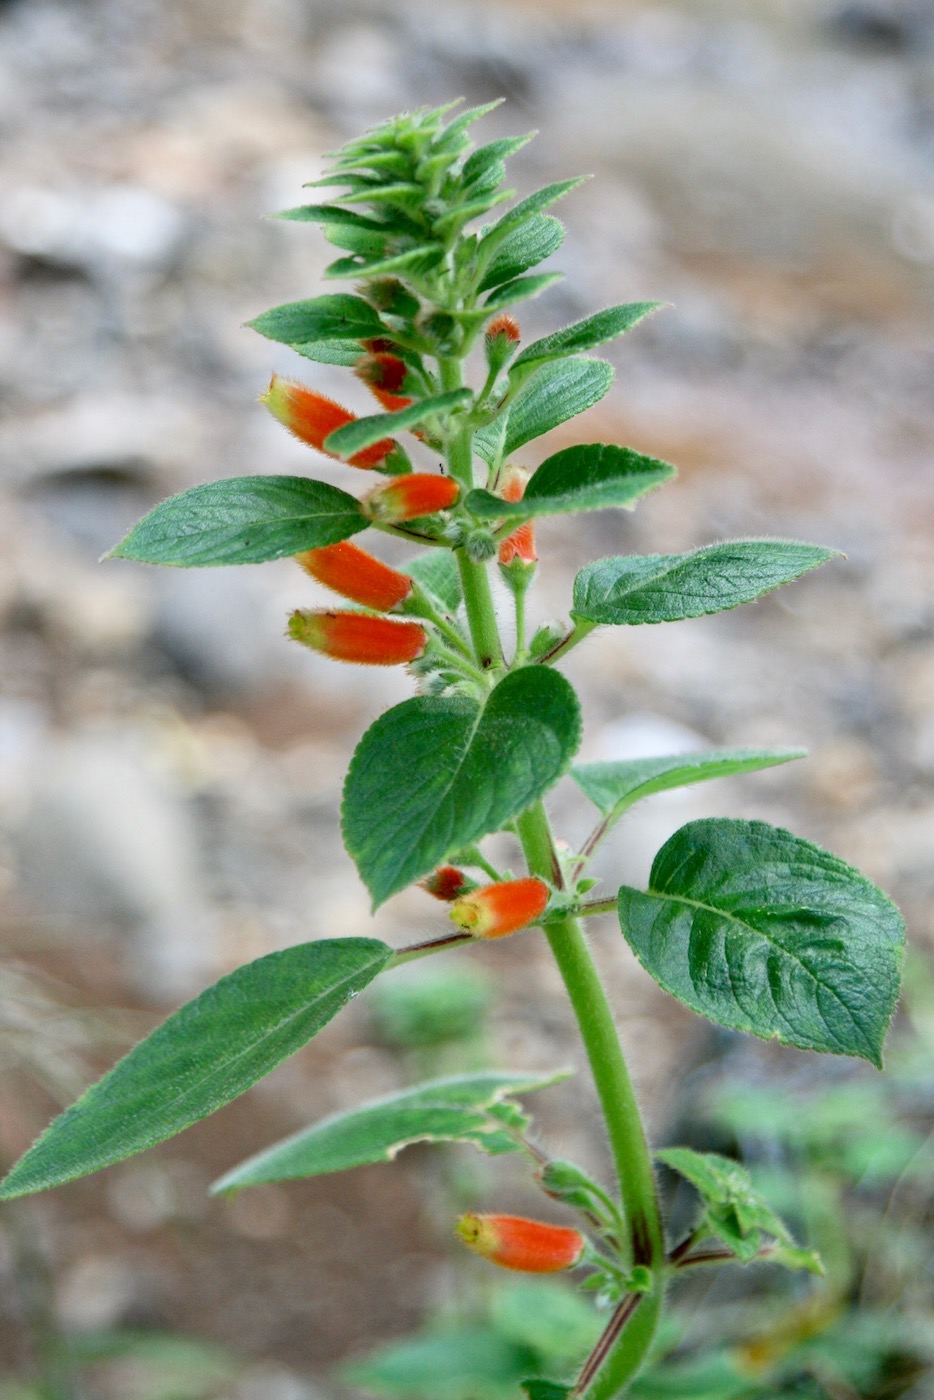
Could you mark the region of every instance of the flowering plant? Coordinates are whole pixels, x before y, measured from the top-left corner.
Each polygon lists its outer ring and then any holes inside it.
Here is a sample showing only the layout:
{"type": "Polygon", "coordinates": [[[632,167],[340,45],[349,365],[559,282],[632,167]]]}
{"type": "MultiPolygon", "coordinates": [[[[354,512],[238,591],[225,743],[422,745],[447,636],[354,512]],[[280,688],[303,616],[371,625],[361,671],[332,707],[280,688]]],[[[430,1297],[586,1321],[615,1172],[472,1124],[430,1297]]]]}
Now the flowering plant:
{"type": "Polygon", "coordinates": [[[678,1147],[654,1155],[697,1190],[697,1223],[682,1240],[665,1239],[652,1160],[607,996],[588,949],[581,922],[612,910],[642,967],[679,1001],[723,1027],[878,1064],[898,990],[904,926],[891,901],[853,868],[805,840],[759,821],[708,819],[686,824],[657,853],[647,887],[595,896],[587,863],[624,811],[654,792],[794,760],[800,750],[728,749],[572,767],[582,734],[579,698],[557,665],[594,629],[695,618],[750,602],[832,558],[834,550],[790,540],[750,539],[704,546],[686,554],[600,558],[577,573],[567,626],[526,628],[526,599],[537,569],[534,527],[538,517],[627,508],[675,475],[672,466],[624,447],[590,442],[557,450],[530,473],[517,459],[524,447],[599,401],[614,372],[590,351],[634,328],[657,304],[620,304],[525,345],[511,308],[548,287],[559,274],[533,272],[562,242],[563,228],[548,210],[579,182],[552,183],[489,219],[515,192],[502,188],[506,160],[528,136],[471,146],[470,126],[490,108],[400,115],[340,149],[321,185],[343,190],[327,203],[302,205],[279,217],[320,224],[342,254],[325,272],[357,287],[273,308],[251,323],[258,332],[319,363],[348,367],[371,389],[382,411],[359,418],[310,387],[273,376],[264,404],[307,445],[371,476],[364,496],[308,477],[261,475],[199,485],[156,506],[111,553],[120,557],[179,567],[255,563],[290,556],[343,601],[335,608],[294,611],[287,626],[292,639],[342,662],[409,666],[418,693],[382,714],[360,740],[345,780],[343,838],[376,907],[415,882],[449,905],[453,931],[397,951],[374,938],[335,938],[291,947],[238,968],[168,1019],[54,1122],[5,1178],[0,1199],[61,1185],[163,1141],[232,1100],[305,1043],[376,976],[421,957],[519,933],[547,939],[565,984],[602,1107],[617,1180],[611,1188],[534,1147],[515,1099],[554,1078],[495,1071],[436,1080],[309,1128],[228,1171],[214,1188],[222,1192],[384,1160],[413,1139],[468,1141],[485,1151],[525,1153],[546,1196],[577,1216],[577,1227],[498,1214],[465,1214],[459,1235],[492,1263],[535,1273],[577,1268],[608,1312],[603,1333],[575,1377],[528,1377],[529,1400],[605,1400],[626,1392],[653,1342],[672,1276],[694,1265],[761,1260],[819,1272],[818,1257],[799,1246],[735,1161],[678,1147]],[[568,774],[597,810],[592,835],[571,852],[555,841],[543,799],[568,774]],[[400,537],[418,551],[405,569],[394,569],[351,540],[367,531],[400,537]],[[505,831],[519,843],[528,870],[519,877],[497,868],[478,843],[505,831]],[[514,643],[504,645],[493,571],[514,618],[514,643]]]}

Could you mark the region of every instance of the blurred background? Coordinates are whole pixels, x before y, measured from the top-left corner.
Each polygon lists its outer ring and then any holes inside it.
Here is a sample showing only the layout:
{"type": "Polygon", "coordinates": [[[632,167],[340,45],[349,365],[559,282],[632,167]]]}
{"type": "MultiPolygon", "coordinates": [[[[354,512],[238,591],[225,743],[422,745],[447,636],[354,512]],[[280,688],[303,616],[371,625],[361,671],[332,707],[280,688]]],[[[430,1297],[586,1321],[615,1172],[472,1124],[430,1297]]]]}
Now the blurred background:
{"type": "MultiPolygon", "coordinates": [[[[682,1329],[665,1340],[671,1366],[703,1363],[708,1342],[728,1369],[663,1393],[702,1396],[924,1396],[934,1344],[931,1231],[934,1008],[927,969],[934,907],[934,753],[932,283],[934,272],[934,13],[929,0],[577,0],[8,0],[0,6],[0,1058],[0,1156],[8,1164],[62,1104],[178,1003],[239,963],[303,939],[371,933],[397,945],[444,931],[444,912],[417,891],[395,898],[374,921],[335,824],[343,773],[358,735],[410,683],[322,661],[283,639],[287,610],[324,600],[290,561],[239,570],[161,571],[97,559],[160,497],[221,475],[307,471],[340,482],[255,403],[273,370],[297,375],[362,411],[363,387],[240,328],[270,305],[316,294],[332,251],[314,227],[265,221],[263,214],[299,203],[330,149],[404,107],[508,99],[482,125],[480,140],[537,128],[541,136],[509,163],[517,191],[586,171],[595,176],[560,206],[569,236],[552,263],[568,280],[520,309],[528,338],[619,301],[657,299],[673,304],[610,349],[617,384],[597,409],[526,453],[527,466],[572,440],[616,440],[676,463],[681,477],[637,510],[540,524],[536,620],[566,616],[573,572],[597,554],[680,551],[727,536],[801,536],[847,556],[762,602],[709,620],[607,633],[579,649],[564,669],[584,693],[586,760],[722,745],[806,745],[808,761],[652,799],[619,828],[596,873],[638,883],[670,832],[697,815],[756,816],[789,827],[857,864],[902,904],[917,951],[885,1081],[870,1069],[740,1040],[683,1013],[636,967],[609,919],[593,931],[654,1135],[744,1155],[770,1175],[799,1232],[828,1253],[828,1282],[787,1285],[736,1273],[685,1293],[682,1329]]],[[[490,1296],[447,1247],[458,1209],[538,1209],[521,1170],[418,1147],[393,1166],[212,1200],[209,1181],[277,1135],[403,1085],[428,1066],[543,1070],[580,1061],[556,974],[533,940],[427,970],[359,1003],[247,1097],[157,1151],[6,1213],[0,1224],[0,1395],[5,1400],[318,1400],[358,1394],[485,1400],[518,1393],[507,1364],[443,1388],[429,1361],[432,1328],[466,1325],[463,1351],[523,1367],[548,1342],[527,1332],[539,1305],[490,1296]],[[422,1352],[360,1358],[424,1325],[422,1352]]],[[[607,1166],[584,1070],[534,1104],[543,1144],[600,1172],[607,1166]]],[[[583,798],[562,788],[552,803],[559,829],[573,842],[589,829],[583,798]]],[[[565,1351],[587,1345],[569,1293],[565,1351]]]]}

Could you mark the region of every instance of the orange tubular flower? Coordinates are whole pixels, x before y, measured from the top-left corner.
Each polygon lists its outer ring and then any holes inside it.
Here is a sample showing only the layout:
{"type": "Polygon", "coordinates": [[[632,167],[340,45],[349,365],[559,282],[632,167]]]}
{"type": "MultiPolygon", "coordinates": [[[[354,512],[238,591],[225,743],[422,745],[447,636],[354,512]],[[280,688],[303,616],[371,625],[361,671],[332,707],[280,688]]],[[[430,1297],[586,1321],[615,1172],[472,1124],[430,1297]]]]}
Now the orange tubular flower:
{"type": "Polygon", "coordinates": [[[389,611],[403,601],[412,590],[413,584],[411,577],[392,568],[348,540],[331,545],[306,551],[296,556],[297,561],[308,574],[337,593],[363,606],[381,612],[389,611]]]}
{"type": "Polygon", "coordinates": [[[502,937],[515,932],[538,920],[546,908],[549,898],[548,886],[537,878],[529,877],[516,880],[500,882],[482,887],[458,899],[451,908],[450,916],[453,921],[476,938],[490,939],[502,937]]]}
{"type": "Polygon", "coordinates": [[[406,366],[401,359],[390,353],[379,351],[366,355],[356,364],[354,372],[369,388],[386,411],[391,412],[400,410],[412,404],[412,398],[400,395],[398,391],[404,383],[407,371],[406,366]]]}
{"type": "Polygon", "coordinates": [[[459,497],[459,486],[452,478],[426,473],[413,473],[397,477],[371,491],[361,502],[362,509],[369,518],[381,524],[394,524],[429,515],[452,506],[459,497]]]}
{"type": "Polygon", "coordinates": [[[534,1273],[551,1273],[570,1269],[580,1263],[586,1248],[586,1240],[577,1230],[504,1214],[464,1214],[457,1223],[457,1233],[468,1247],[498,1266],[518,1271],[534,1273]]]}
{"type": "MultiPolygon", "coordinates": [[[[331,433],[355,420],[355,416],[337,403],[297,382],[284,379],[274,373],[267,391],[260,399],[274,416],[300,440],[333,458],[337,455],[324,448],[324,442],[331,433]]],[[[379,467],[395,444],[391,439],[384,439],[364,449],[349,459],[349,465],[361,468],[379,467]]]]}
{"type": "Polygon", "coordinates": [[[460,870],[452,866],[441,866],[420,883],[420,888],[442,901],[449,902],[455,900],[472,888],[473,884],[460,870]]]}
{"type": "MultiPolygon", "coordinates": [[[[500,564],[507,565],[517,558],[528,565],[537,561],[533,522],[527,522],[508,536],[499,544],[498,559],[500,564]]],[[[500,493],[506,501],[515,502],[522,500],[528,479],[528,473],[521,468],[509,464],[505,470],[500,486],[500,493]]]]}
{"type": "Polygon", "coordinates": [[[288,634],[295,640],[336,660],[367,665],[398,665],[410,663],[422,655],[427,644],[427,634],[419,624],[407,621],[396,621],[353,612],[296,610],[289,619],[288,634]]]}

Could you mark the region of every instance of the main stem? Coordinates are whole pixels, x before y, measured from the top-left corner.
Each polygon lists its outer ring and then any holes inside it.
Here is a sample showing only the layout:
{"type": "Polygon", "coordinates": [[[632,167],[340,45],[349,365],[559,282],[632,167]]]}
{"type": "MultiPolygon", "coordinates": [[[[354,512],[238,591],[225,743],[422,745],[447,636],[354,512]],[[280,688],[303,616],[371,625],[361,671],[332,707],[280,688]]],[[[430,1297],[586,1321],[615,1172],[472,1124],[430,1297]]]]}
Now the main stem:
{"type": "MultiPolygon", "coordinates": [[[[574,1010],[604,1117],[626,1217],[633,1264],[647,1266],[654,1275],[654,1290],[640,1301],[584,1395],[587,1400],[612,1400],[639,1371],[653,1337],[662,1306],[665,1268],[664,1240],[651,1159],[636,1098],[606,994],[577,919],[570,917],[546,926],[545,931],[574,1010]]],[[[531,873],[553,879],[554,845],[544,805],[540,801],[519,818],[517,826],[531,873]]]]}
{"type": "MultiPolygon", "coordinates": [[[[651,1159],[633,1087],[604,989],[577,920],[570,917],[546,926],[546,934],[574,1010],[605,1119],[627,1222],[632,1263],[647,1266],[653,1274],[654,1290],[641,1298],[621,1329],[613,1318],[604,1337],[610,1339],[605,1358],[581,1395],[581,1400],[609,1400],[621,1394],[640,1368],[654,1335],[664,1299],[665,1246],[651,1159]]],[[[486,567],[471,562],[463,551],[457,551],[469,627],[478,658],[486,669],[504,665],[496,615],[486,567]]],[[[539,801],[518,819],[517,828],[531,873],[560,884],[560,868],[545,808],[539,801]]],[[[469,428],[454,436],[448,448],[448,468],[465,489],[472,485],[472,446],[469,428]]],[[[441,360],[442,385],[446,390],[459,387],[463,381],[460,361],[441,360]]]]}

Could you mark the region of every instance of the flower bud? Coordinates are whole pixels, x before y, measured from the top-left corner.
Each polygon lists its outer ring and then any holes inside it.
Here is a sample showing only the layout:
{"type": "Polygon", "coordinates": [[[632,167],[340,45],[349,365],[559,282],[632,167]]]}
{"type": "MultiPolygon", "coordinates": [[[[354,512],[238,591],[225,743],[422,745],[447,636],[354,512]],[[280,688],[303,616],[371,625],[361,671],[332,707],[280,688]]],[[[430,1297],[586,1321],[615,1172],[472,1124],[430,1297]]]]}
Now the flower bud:
{"type": "Polygon", "coordinates": [[[374,665],[398,665],[410,663],[424,652],[428,639],[425,630],[416,622],[391,620],[362,613],[303,609],[294,611],[288,622],[288,635],[295,640],[334,659],[354,663],[374,665]]]}
{"type": "Polygon", "coordinates": [[[519,325],[511,315],[503,313],[492,320],[487,326],[485,332],[485,337],[488,341],[501,337],[514,344],[520,342],[521,334],[519,325]]]}
{"type": "Polygon", "coordinates": [[[474,937],[487,939],[503,937],[538,921],[546,907],[550,896],[549,888],[543,881],[533,877],[499,882],[478,889],[458,899],[451,908],[450,916],[453,921],[474,937]]]}
{"type": "Polygon", "coordinates": [[[395,478],[369,492],[361,503],[363,511],[370,519],[382,524],[394,524],[429,515],[452,506],[459,497],[459,486],[452,478],[428,473],[413,473],[395,478]]]}
{"type": "Polygon", "coordinates": [[[553,1273],[573,1268],[582,1261],[586,1248],[586,1240],[577,1230],[504,1214],[464,1214],[457,1223],[457,1233],[467,1246],[491,1262],[508,1269],[533,1273],[553,1273]]]}
{"type": "MultiPolygon", "coordinates": [[[[301,441],[332,457],[337,456],[325,448],[323,444],[331,433],[355,420],[355,416],[337,403],[297,382],[285,379],[274,373],[267,390],[260,400],[278,420],[282,423],[301,441]]],[[[384,439],[364,449],[348,459],[349,465],[362,468],[377,468],[396,444],[390,439],[384,439]]]]}
{"type": "MultiPolygon", "coordinates": [[[[519,527],[502,541],[499,546],[498,557],[500,565],[508,565],[517,558],[525,564],[534,564],[537,560],[533,523],[529,522],[519,527]]],[[[500,484],[500,494],[506,501],[517,502],[523,498],[529,475],[524,469],[509,464],[505,469],[500,484]]]]}
{"type": "Polygon", "coordinates": [[[455,900],[475,887],[473,882],[467,878],[463,872],[455,867],[449,865],[440,867],[419,883],[421,888],[438,899],[447,902],[455,900]]]}
{"type": "Polygon", "coordinates": [[[362,357],[354,367],[354,373],[368,386],[383,408],[388,412],[395,412],[412,404],[412,398],[400,395],[398,391],[405,381],[407,370],[405,363],[395,355],[383,352],[377,352],[362,357]]]}
{"type": "Polygon", "coordinates": [[[392,568],[348,540],[306,551],[296,556],[298,562],[309,575],[339,594],[365,607],[381,612],[389,611],[403,601],[412,590],[413,584],[411,577],[392,568]]]}

